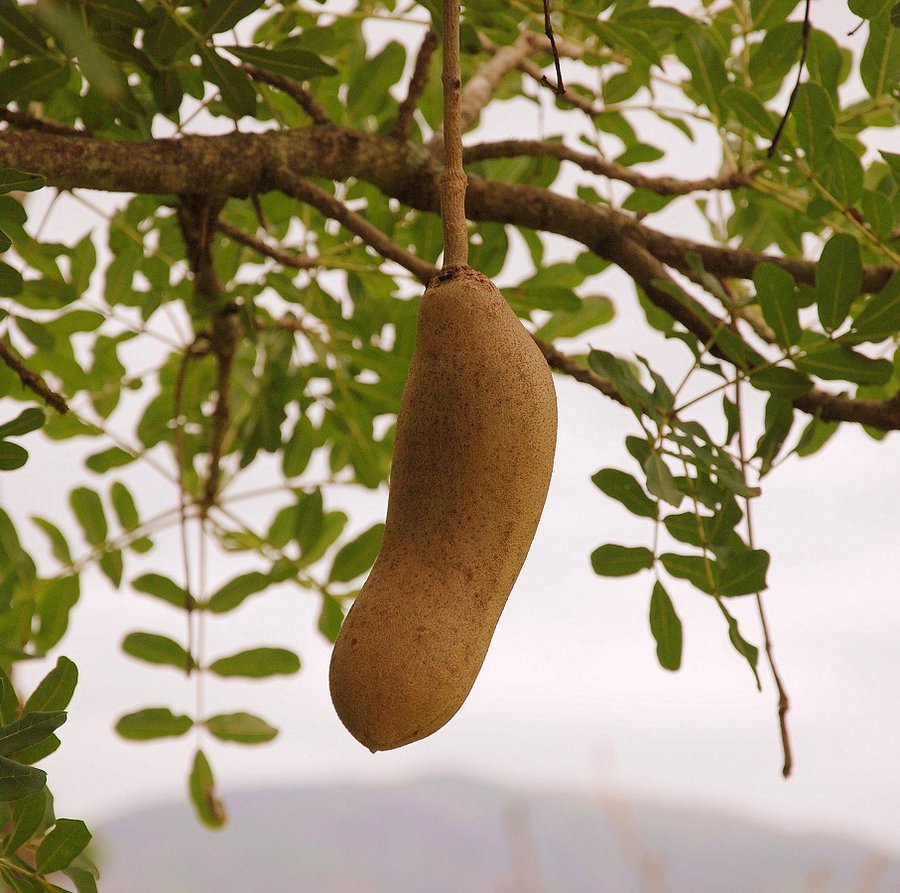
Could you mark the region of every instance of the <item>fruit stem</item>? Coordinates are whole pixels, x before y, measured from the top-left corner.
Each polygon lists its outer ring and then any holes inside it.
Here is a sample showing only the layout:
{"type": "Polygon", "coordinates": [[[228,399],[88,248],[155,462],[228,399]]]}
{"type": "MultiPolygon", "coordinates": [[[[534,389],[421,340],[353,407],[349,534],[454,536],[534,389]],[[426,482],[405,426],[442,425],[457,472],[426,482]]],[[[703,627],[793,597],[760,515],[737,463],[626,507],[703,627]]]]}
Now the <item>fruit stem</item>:
{"type": "Polygon", "coordinates": [[[459,40],[460,0],[443,0],[442,22],[443,54],[442,78],[444,105],[443,135],[444,165],[440,183],[444,246],[443,265],[445,269],[449,266],[468,263],[468,239],[465,212],[465,196],[467,180],[463,167],[462,154],[462,138],[460,118],[461,86],[460,44],[459,40]]]}

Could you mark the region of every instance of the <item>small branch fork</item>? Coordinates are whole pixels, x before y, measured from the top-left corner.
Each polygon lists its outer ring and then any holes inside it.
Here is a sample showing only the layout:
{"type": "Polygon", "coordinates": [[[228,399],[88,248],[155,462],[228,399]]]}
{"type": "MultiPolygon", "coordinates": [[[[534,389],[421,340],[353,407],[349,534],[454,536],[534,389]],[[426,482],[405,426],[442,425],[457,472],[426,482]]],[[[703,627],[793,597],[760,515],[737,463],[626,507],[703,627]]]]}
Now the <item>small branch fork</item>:
{"type": "Polygon", "coordinates": [[[40,397],[49,405],[61,414],[66,414],[69,410],[68,404],[63,396],[51,388],[40,374],[28,369],[23,360],[11,346],[0,339],[0,360],[16,374],[23,386],[30,390],[40,397]]]}

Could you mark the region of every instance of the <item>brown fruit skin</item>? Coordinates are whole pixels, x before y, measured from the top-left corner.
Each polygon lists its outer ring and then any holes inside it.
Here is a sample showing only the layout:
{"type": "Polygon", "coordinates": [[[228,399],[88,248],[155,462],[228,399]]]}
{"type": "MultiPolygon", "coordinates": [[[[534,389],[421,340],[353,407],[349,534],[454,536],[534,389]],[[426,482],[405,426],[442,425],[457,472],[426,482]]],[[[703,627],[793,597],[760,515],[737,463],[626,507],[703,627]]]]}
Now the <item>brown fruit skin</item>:
{"type": "Polygon", "coordinates": [[[482,665],[497,622],[530,547],[547,496],[556,442],[557,412],[554,385],[545,359],[493,283],[467,265],[448,268],[428,284],[419,312],[415,348],[397,420],[385,533],[380,553],[337,638],[330,666],[331,696],[338,715],[352,735],[374,752],[399,747],[430,735],[445,724],[462,706],[482,665]]]}

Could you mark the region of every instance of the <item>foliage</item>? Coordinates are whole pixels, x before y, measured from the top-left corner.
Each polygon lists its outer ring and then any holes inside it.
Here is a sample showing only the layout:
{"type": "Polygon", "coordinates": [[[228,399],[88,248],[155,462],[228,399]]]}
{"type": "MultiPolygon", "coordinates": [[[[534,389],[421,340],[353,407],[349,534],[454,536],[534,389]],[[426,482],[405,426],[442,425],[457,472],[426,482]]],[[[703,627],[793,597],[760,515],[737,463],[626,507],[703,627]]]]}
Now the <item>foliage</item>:
{"type": "MultiPolygon", "coordinates": [[[[438,4],[360,0],[354,5],[215,0],[203,5],[155,0],[64,0],[32,6],[0,0],[0,93],[7,125],[0,135],[0,251],[4,367],[0,367],[0,469],[15,470],[28,456],[15,440],[41,428],[44,439],[94,444],[67,496],[38,515],[0,510],[0,634],[5,666],[50,654],[63,641],[85,569],[97,566],[110,583],[187,615],[190,635],[180,642],[150,630],[134,630],[121,645],[131,659],[184,672],[199,686],[205,676],[260,678],[298,672],[301,658],[280,642],[209,661],[200,631],[212,615],[228,615],[277,586],[300,586],[320,600],[319,630],[332,640],[380,544],[382,524],[358,534],[339,502],[343,487],[380,488],[389,476],[393,424],[412,347],[419,279],[439,258],[441,231],[427,146],[442,117],[436,56],[420,53],[422,80],[411,79],[415,50],[366,26],[439,22],[438,4]],[[89,202],[89,187],[127,192],[99,229],[67,244],[47,240],[29,223],[20,194],[47,185],[89,202]],[[203,589],[202,557],[185,545],[182,571],[154,554],[154,535],[173,527],[201,531],[209,547],[246,558],[242,574],[203,589]],[[239,163],[227,167],[225,137],[195,143],[207,163],[184,173],[177,144],[157,138],[238,130],[246,134],[239,163]],[[147,467],[164,476],[171,495],[167,510],[147,510],[147,467]],[[259,526],[243,518],[241,499],[270,494],[272,514],[259,526]],[[30,554],[18,537],[23,525],[38,529],[49,547],[30,554]],[[295,175],[314,179],[293,192],[279,165],[290,150],[295,175]],[[258,131],[292,131],[290,148],[258,131]],[[38,409],[50,392],[69,405],[38,409]],[[264,470],[269,484],[241,490],[264,470]]],[[[793,91],[804,43],[797,0],[708,2],[697,18],[646,0],[553,4],[553,22],[567,72],[566,92],[552,97],[553,66],[539,2],[472,3],[463,20],[463,81],[485,73],[499,46],[516,50],[492,83],[488,106],[469,96],[470,126],[508,103],[555,105],[569,129],[537,140],[469,146],[471,263],[492,277],[506,275],[505,294],[560,374],[571,374],[624,404],[636,426],[625,442],[630,471],[602,468],[592,480],[603,493],[653,524],[646,545],[600,544],[590,559],[598,575],[650,573],[649,623],[661,666],[674,671],[681,665],[683,633],[676,606],[686,583],[720,611],[728,638],[759,684],[760,641],[738,624],[732,604],[765,591],[769,554],[754,544],[747,508],[774,467],[820,450],[841,423],[862,425],[875,439],[900,426],[900,273],[900,155],[885,150],[884,131],[897,126],[900,41],[888,2],[854,0],[864,37],[855,56],[813,19],[800,84],[793,91]],[[658,336],[684,344],[684,373],[668,382],[647,358],[591,349],[586,357],[570,356],[623,308],[603,291],[614,266],[635,279],[635,300],[658,336]],[[649,161],[678,170],[677,145],[716,146],[721,174],[699,182],[638,172],[649,161]],[[708,231],[703,244],[666,236],[654,221],[699,213],[708,231]],[[567,235],[570,260],[545,262],[549,233],[567,235]],[[525,252],[534,268],[513,278],[507,259],[525,252]],[[767,395],[762,419],[748,408],[752,391],[767,395]],[[774,137],[791,94],[793,105],[775,145],[774,137]],[[644,137],[648,113],[659,125],[644,137]]],[[[13,889],[58,889],[38,877],[64,868],[79,891],[94,889],[83,825],[54,818],[37,772],[21,759],[9,783],[2,879],[13,889]],[[17,852],[34,850],[34,868],[17,852]]],[[[256,714],[186,715],[156,704],[123,715],[116,730],[131,741],[201,733],[208,740],[263,744],[278,730],[256,714]]],[[[199,819],[214,828],[225,820],[209,759],[198,745],[188,778],[199,819]]],[[[63,707],[56,701],[21,713],[10,700],[0,738],[50,729],[63,707]]]]}

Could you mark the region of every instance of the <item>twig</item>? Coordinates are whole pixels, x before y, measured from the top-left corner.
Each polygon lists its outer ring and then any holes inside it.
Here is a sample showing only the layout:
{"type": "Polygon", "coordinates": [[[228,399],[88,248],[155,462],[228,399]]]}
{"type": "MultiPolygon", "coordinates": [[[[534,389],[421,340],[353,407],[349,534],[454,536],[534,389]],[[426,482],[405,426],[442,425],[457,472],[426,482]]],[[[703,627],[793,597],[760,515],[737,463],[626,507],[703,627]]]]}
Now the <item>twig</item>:
{"type": "Polygon", "coordinates": [[[572,377],[581,382],[589,385],[622,405],[627,405],[625,400],[612,382],[600,376],[573,358],[557,350],[554,345],[541,339],[531,336],[547,361],[549,366],[572,377]]]}
{"type": "Polygon", "coordinates": [[[471,162],[493,158],[503,158],[524,156],[535,157],[552,157],[564,161],[569,161],[590,172],[627,183],[632,186],[668,196],[686,195],[696,191],[730,190],[750,185],[756,174],[765,166],[760,162],[725,175],[691,180],[684,180],[669,176],[651,177],[643,175],[630,168],[569,147],[562,143],[538,140],[506,140],[494,142],[475,144],[464,149],[464,161],[471,162]]]}
{"type": "Polygon", "coordinates": [[[37,117],[19,111],[3,108],[0,111],[0,119],[5,121],[21,129],[33,130],[63,136],[92,136],[91,131],[84,129],[75,128],[67,124],[37,117]]]}
{"type": "Polygon", "coordinates": [[[559,95],[563,95],[566,91],[561,70],[559,52],[556,43],[553,31],[550,10],[549,0],[543,0],[544,23],[545,33],[550,43],[555,67],[557,83],[554,87],[545,77],[544,82],[559,95]]]}
{"type": "MultiPolygon", "coordinates": [[[[793,761],[790,737],[787,725],[787,714],[790,702],[775,661],[771,635],[761,592],[757,591],[755,597],[763,637],[764,649],[778,695],[778,717],[783,757],[782,775],[785,779],[791,775],[793,761]]],[[[745,447],[742,405],[742,384],[739,379],[735,384],[735,401],[739,420],[738,433],[738,446],[741,474],[745,487],[747,483],[747,463],[745,447]]],[[[749,549],[755,549],[751,509],[752,500],[751,496],[745,496],[744,504],[749,549]]]]}
{"type": "Polygon", "coordinates": [[[313,121],[317,124],[327,125],[333,123],[327,113],[308,90],[299,82],[291,78],[264,70],[248,63],[242,63],[240,67],[255,80],[269,84],[286,93],[300,105],[313,121]]]}
{"type": "Polygon", "coordinates": [[[443,135],[444,162],[441,178],[441,210],[444,243],[443,264],[445,269],[451,266],[468,264],[468,238],[465,213],[465,196],[467,181],[463,166],[462,154],[460,45],[459,40],[460,0],[442,0],[443,56],[442,77],[444,104],[443,135]]]}
{"type": "Polygon", "coordinates": [[[318,265],[320,261],[309,256],[286,250],[277,246],[270,245],[262,239],[220,218],[216,222],[216,229],[226,235],[231,239],[275,260],[281,264],[296,269],[308,269],[318,265]]]}
{"type": "Polygon", "coordinates": [[[404,139],[408,138],[414,112],[423,94],[428,81],[428,71],[432,56],[438,45],[438,38],[436,32],[430,28],[426,33],[418,51],[412,76],[408,88],[407,94],[399,107],[397,118],[391,131],[390,136],[397,139],[404,139]]]}
{"type": "MultiPolygon", "coordinates": [[[[510,72],[515,70],[533,49],[533,39],[535,35],[524,31],[513,44],[496,49],[491,59],[482,66],[471,76],[462,92],[460,107],[460,132],[464,133],[478,122],[481,112],[489,103],[501,80],[510,72]]],[[[434,158],[440,158],[443,142],[443,135],[437,132],[427,144],[434,158]]]]}
{"type": "Polygon", "coordinates": [[[286,167],[277,168],[274,175],[277,187],[286,194],[314,207],[326,216],[335,219],[373,248],[384,257],[396,262],[411,272],[423,283],[427,283],[437,272],[437,267],[409,252],[360,215],[349,208],[333,195],[296,175],[286,167]]]}
{"type": "Polygon", "coordinates": [[[0,357],[6,366],[16,373],[23,386],[27,388],[42,398],[48,404],[61,414],[65,414],[70,411],[65,398],[51,388],[40,374],[28,369],[13,348],[4,341],[0,341],[0,357]]]}
{"type": "Polygon", "coordinates": [[[777,150],[778,143],[793,107],[800,84],[807,55],[811,27],[810,16],[810,6],[811,0],[805,0],[804,15],[802,30],[802,44],[801,53],[796,80],[783,116],[773,137],[772,142],[767,152],[767,157],[772,158],[777,150]]]}

